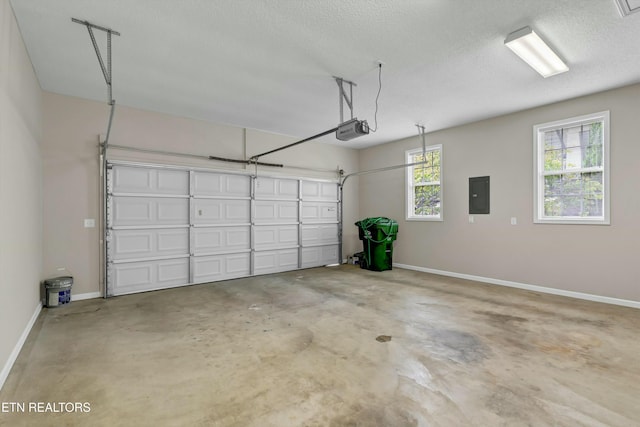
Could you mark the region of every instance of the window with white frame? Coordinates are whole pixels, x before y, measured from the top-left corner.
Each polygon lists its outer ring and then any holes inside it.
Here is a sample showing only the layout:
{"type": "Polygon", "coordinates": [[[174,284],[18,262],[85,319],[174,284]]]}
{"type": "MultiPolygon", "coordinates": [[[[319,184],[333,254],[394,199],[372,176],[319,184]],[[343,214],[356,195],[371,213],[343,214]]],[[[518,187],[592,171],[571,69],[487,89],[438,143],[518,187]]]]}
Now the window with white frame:
{"type": "Polygon", "coordinates": [[[535,161],[534,166],[534,223],[590,224],[609,224],[609,111],[598,113],[534,126],[535,161]]]}
{"type": "Polygon", "coordinates": [[[434,220],[438,221],[442,220],[442,186],[441,182],[442,170],[442,145],[433,145],[425,148],[424,153],[422,148],[406,151],[406,160],[407,164],[420,163],[415,165],[407,167],[406,194],[407,192],[407,219],[412,220],[434,220]]]}

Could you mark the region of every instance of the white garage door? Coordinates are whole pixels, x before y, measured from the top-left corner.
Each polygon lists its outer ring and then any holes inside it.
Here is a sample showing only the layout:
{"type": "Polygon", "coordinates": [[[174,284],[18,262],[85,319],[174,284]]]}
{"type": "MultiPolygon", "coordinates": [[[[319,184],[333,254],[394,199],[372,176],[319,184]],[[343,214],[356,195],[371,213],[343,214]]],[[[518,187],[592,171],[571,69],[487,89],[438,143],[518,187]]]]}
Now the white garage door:
{"type": "Polygon", "coordinates": [[[289,178],[271,178],[198,170],[110,163],[108,180],[107,275],[107,295],[117,295],[285,271],[337,263],[339,256],[337,183],[289,178]]]}
{"type": "Polygon", "coordinates": [[[182,285],[189,282],[189,172],[177,170],[127,167],[114,167],[110,172],[109,188],[111,195],[108,201],[108,232],[107,236],[109,265],[108,272],[108,293],[115,295],[182,285]]]}
{"type": "Polygon", "coordinates": [[[225,174],[197,171],[191,171],[191,207],[190,211],[191,221],[191,283],[201,283],[250,276],[250,230],[251,180],[249,176],[225,174]]]}
{"type": "Polygon", "coordinates": [[[338,262],[339,254],[339,247],[338,226],[339,222],[338,209],[338,186],[334,183],[302,180],[301,185],[301,267],[305,268],[330,264],[338,262]]]}
{"type": "Polygon", "coordinates": [[[254,253],[254,274],[272,273],[297,269],[299,265],[299,180],[259,177],[254,180],[254,224],[253,231],[254,253]]]}

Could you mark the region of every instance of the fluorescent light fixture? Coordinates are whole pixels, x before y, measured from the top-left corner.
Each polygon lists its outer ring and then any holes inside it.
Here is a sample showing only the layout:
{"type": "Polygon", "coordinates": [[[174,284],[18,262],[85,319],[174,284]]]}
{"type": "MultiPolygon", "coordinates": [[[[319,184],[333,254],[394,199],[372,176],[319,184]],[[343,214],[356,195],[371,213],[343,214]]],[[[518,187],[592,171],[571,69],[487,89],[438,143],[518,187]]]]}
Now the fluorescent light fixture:
{"type": "Polygon", "coordinates": [[[529,27],[524,27],[508,35],[504,43],[508,47],[525,62],[545,78],[568,71],[568,67],[548,45],[529,27]]]}

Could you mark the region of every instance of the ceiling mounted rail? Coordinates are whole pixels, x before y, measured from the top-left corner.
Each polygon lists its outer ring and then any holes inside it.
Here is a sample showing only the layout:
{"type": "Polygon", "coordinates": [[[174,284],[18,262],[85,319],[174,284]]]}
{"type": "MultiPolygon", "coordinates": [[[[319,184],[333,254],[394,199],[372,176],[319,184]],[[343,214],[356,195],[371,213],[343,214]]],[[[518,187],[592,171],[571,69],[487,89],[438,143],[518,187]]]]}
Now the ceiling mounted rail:
{"type": "Polygon", "coordinates": [[[336,131],[336,138],[343,141],[346,141],[369,133],[369,128],[366,120],[359,120],[353,116],[353,87],[357,85],[353,82],[344,79],[340,77],[333,76],[339,88],[339,101],[340,125],[307,138],[252,156],[249,161],[253,163],[257,162],[261,157],[293,147],[298,145],[330,134],[336,131]],[[344,121],[344,106],[345,102],[350,112],[350,120],[344,121]],[[349,95],[345,89],[345,84],[348,85],[349,95]]]}
{"type": "Polygon", "coordinates": [[[290,148],[295,146],[329,134],[337,131],[338,127],[333,128],[315,135],[293,143],[280,147],[255,155],[250,158],[249,162],[253,163],[257,162],[260,157],[290,148]]]}

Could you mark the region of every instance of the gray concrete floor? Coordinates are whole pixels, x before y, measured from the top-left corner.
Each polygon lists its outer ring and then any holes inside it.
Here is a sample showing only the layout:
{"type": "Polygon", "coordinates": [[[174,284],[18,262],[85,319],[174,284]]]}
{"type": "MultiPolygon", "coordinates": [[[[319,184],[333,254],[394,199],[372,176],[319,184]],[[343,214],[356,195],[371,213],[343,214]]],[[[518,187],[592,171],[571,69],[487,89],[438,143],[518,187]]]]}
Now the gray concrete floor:
{"type": "Polygon", "coordinates": [[[307,270],[114,298],[75,302],[66,307],[42,311],[0,395],[0,402],[89,402],[90,413],[0,413],[1,425],[177,426],[181,425],[252,426],[640,426],[640,310],[569,299],[398,269],[379,273],[343,266],[307,270]]]}

